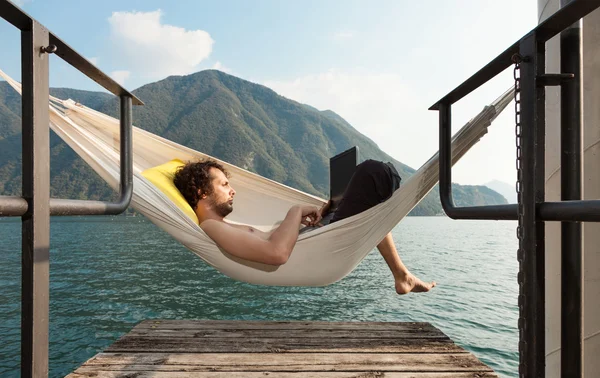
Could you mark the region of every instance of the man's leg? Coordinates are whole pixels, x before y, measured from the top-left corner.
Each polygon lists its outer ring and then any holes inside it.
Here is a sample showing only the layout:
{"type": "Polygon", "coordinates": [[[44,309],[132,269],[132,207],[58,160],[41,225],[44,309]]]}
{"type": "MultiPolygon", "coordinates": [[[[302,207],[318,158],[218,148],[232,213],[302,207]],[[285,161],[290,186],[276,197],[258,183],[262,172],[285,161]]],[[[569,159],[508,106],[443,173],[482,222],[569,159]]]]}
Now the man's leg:
{"type": "Polygon", "coordinates": [[[376,246],[383,257],[391,271],[394,277],[396,292],[399,294],[405,294],[411,292],[427,292],[437,284],[435,282],[427,283],[423,282],[415,276],[411,274],[401,260],[395,246],[391,233],[388,233],[382,241],[376,246]]]}
{"type": "MultiPolygon", "coordinates": [[[[379,161],[367,160],[357,166],[345,192],[342,200],[334,214],[331,223],[360,213],[389,199],[398,188],[400,184],[400,177],[394,167],[379,161]]],[[[391,233],[388,234],[377,246],[394,276],[396,292],[400,294],[405,294],[409,292],[426,292],[436,285],[435,282],[425,283],[410,273],[401,260],[395,247],[391,233]]]]}

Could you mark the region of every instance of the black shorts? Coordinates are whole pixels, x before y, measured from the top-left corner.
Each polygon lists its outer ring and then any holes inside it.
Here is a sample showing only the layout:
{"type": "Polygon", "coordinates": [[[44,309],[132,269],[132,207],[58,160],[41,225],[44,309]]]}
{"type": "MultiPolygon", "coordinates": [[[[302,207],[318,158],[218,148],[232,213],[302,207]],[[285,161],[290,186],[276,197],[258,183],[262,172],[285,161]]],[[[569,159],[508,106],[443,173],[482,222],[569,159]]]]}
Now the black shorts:
{"type": "Polygon", "coordinates": [[[349,183],[341,201],[332,218],[331,223],[338,221],[357,214],[388,200],[399,187],[401,178],[392,163],[385,163],[373,160],[367,160],[357,166],[354,174],[349,183]]]}
{"type": "MultiPolygon", "coordinates": [[[[385,163],[373,160],[367,160],[358,165],[335,212],[326,215],[320,223],[324,225],[338,221],[362,212],[389,199],[395,191],[399,188],[400,184],[401,178],[392,163],[385,163]]],[[[299,233],[304,233],[316,229],[317,227],[304,227],[299,233]]]]}

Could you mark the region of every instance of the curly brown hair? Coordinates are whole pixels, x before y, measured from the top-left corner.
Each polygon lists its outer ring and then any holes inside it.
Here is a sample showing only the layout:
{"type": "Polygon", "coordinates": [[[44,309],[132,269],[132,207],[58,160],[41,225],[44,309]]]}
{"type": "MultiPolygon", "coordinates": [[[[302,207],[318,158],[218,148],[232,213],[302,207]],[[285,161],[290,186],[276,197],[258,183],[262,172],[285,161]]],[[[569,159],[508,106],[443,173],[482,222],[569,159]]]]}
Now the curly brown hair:
{"type": "Polygon", "coordinates": [[[210,169],[215,168],[221,170],[229,178],[229,174],[220,163],[209,159],[209,160],[194,162],[189,162],[177,169],[174,176],[174,184],[194,210],[195,209],[200,198],[199,192],[206,195],[210,195],[213,191],[212,178],[210,174],[210,169]]]}

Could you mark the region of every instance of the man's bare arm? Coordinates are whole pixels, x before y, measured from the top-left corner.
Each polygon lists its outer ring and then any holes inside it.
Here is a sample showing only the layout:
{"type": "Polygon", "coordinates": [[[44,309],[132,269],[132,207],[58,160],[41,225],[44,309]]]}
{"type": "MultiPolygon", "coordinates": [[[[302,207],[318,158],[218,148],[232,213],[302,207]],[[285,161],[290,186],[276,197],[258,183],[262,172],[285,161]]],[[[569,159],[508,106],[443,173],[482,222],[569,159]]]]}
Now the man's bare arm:
{"type": "Polygon", "coordinates": [[[287,261],[294,247],[298,237],[298,231],[300,223],[308,216],[314,218],[318,209],[314,207],[306,207],[294,206],[288,212],[284,220],[277,229],[270,234],[267,239],[253,232],[215,220],[207,220],[201,223],[201,227],[208,235],[212,239],[223,249],[227,252],[233,255],[248,260],[273,265],[282,265],[287,261]]]}

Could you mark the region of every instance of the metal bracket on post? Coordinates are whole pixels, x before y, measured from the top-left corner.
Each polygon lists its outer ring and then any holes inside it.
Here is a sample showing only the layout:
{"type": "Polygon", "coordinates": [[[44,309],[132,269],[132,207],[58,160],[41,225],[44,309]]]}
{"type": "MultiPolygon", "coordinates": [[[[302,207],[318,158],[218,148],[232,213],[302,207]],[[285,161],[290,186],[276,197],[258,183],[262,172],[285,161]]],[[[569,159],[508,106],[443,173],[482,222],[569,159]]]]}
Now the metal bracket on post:
{"type": "Polygon", "coordinates": [[[570,81],[574,79],[574,74],[545,74],[537,76],[537,85],[541,87],[552,86],[559,86],[570,81]]]}

